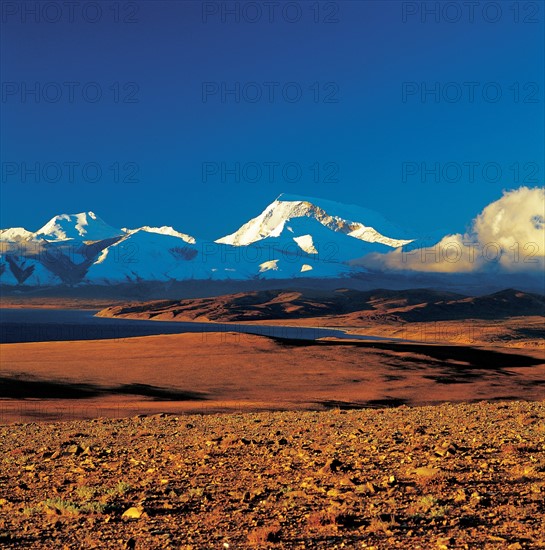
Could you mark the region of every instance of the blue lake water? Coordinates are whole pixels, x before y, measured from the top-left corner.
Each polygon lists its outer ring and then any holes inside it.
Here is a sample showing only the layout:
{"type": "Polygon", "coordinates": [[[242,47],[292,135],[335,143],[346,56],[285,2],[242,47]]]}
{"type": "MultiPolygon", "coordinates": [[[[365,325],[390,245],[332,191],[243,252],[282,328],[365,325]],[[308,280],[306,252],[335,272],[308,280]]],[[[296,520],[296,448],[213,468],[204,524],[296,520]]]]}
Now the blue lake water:
{"type": "Polygon", "coordinates": [[[379,337],[350,335],[339,329],[264,325],[183,322],[153,321],[103,318],[94,316],[97,311],[66,309],[40,309],[28,308],[22,309],[0,308],[0,343],[8,343],[108,339],[118,339],[142,336],[166,334],[218,332],[236,332],[280,338],[307,340],[329,337],[369,340],[385,340],[379,337]]]}

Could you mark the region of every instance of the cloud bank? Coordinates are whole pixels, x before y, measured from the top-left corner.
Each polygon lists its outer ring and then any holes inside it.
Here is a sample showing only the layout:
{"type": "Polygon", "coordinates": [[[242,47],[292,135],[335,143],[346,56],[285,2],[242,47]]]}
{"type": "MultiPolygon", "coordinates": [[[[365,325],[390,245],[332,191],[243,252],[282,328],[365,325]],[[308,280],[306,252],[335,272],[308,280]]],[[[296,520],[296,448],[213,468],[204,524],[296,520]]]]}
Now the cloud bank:
{"type": "Polygon", "coordinates": [[[378,253],[370,254],[358,261],[358,264],[373,270],[387,271],[391,270],[436,273],[509,272],[515,273],[530,272],[541,273],[545,267],[545,189],[522,187],[515,190],[505,191],[501,198],[485,207],[481,213],[473,220],[468,233],[448,235],[432,246],[424,246],[410,249],[406,247],[382,254],[378,253]]]}

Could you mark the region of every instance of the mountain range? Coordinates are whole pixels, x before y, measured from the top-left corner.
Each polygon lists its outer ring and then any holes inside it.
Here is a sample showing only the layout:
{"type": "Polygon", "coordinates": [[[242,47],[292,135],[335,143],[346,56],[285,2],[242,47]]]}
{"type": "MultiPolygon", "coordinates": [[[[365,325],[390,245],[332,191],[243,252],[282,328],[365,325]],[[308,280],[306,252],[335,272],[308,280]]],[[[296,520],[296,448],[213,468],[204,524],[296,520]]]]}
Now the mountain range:
{"type": "MultiPolygon", "coordinates": [[[[545,197],[540,189],[519,188],[487,206],[464,234],[426,236],[426,240],[409,234],[372,210],[322,199],[281,194],[258,215],[229,234],[213,240],[204,240],[169,226],[128,228],[111,226],[93,212],[56,215],[35,233],[19,226],[0,230],[0,284],[5,291],[25,291],[29,289],[73,289],[118,287],[145,288],[154,285],[153,296],[173,295],[175,285],[197,285],[204,280],[209,293],[228,292],[270,287],[276,281],[278,288],[289,288],[294,278],[303,286],[310,281],[316,288],[331,288],[337,279],[343,279],[343,286],[359,288],[439,288],[474,293],[491,292],[512,286],[532,292],[543,293],[544,239],[542,231],[545,221],[539,212],[545,197]]],[[[192,289],[191,296],[202,294],[192,289]]]]}
{"type": "Polygon", "coordinates": [[[281,194],[258,216],[250,220],[233,233],[212,241],[204,241],[169,227],[114,228],[92,212],[57,215],[35,232],[19,227],[0,230],[0,282],[5,285],[24,285],[37,286],[89,284],[105,285],[149,281],[280,279],[303,277],[335,278],[365,272],[365,268],[349,266],[349,262],[371,252],[384,252],[413,242],[402,231],[373,211],[323,200],[281,194]]]}

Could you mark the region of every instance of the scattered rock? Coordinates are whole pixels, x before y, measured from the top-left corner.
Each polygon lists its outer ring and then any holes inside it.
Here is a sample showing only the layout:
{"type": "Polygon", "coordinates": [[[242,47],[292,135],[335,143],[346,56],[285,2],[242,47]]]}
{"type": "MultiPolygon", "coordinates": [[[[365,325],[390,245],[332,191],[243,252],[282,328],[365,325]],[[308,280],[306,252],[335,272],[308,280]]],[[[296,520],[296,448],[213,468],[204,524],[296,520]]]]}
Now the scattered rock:
{"type": "Polygon", "coordinates": [[[67,454],[78,455],[84,452],[83,451],[83,450],[79,445],[75,444],[73,445],[71,445],[66,448],[66,452],[67,454]]]}
{"type": "Polygon", "coordinates": [[[0,426],[0,445],[6,449],[18,449],[18,453],[0,453],[0,545],[15,549],[29,543],[38,550],[47,546],[43,541],[57,540],[59,549],[82,545],[91,548],[209,548],[286,547],[359,548],[363,539],[367,549],[417,548],[443,550],[483,547],[540,548],[544,515],[541,504],[545,480],[545,403],[519,402],[503,404],[484,403],[415,408],[349,411],[341,416],[330,412],[292,412],[191,416],[174,423],[172,416],[148,416],[143,419],[111,419],[19,426],[0,426]],[[540,421],[525,425],[518,420],[525,412],[537,415],[540,421]],[[453,434],[462,442],[458,448],[448,437],[453,434]],[[183,428],[188,420],[194,426],[191,430],[183,428]],[[417,426],[426,426],[422,435],[417,426]]]}
{"type": "Polygon", "coordinates": [[[450,537],[442,537],[437,540],[436,545],[437,546],[439,550],[447,550],[451,548],[452,548],[455,543],[455,542],[454,538],[450,537]]]}
{"type": "Polygon", "coordinates": [[[267,543],[276,543],[280,542],[281,532],[281,528],[280,524],[275,524],[268,526],[264,526],[256,529],[248,535],[248,542],[252,544],[257,544],[259,545],[267,543]]]}
{"type": "Polygon", "coordinates": [[[430,467],[420,467],[415,470],[415,474],[418,476],[423,477],[434,477],[440,474],[440,470],[436,468],[430,467]]]}
{"type": "Polygon", "coordinates": [[[324,466],[321,471],[326,472],[336,472],[340,471],[343,465],[343,464],[339,459],[335,458],[328,460],[324,466]]]}
{"type": "Polygon", "coordinates": [[[449,442],[444,442],[440,447],[435,448],[435,453],[437,456],[444,457],[455,455],[458,449],[457,445],[453,443],[449,442]]]}
{"type": "Polygon", "coordinates": [[[139,519],[142,515],[143,510],[137,507],[130,507],[122,514],[122,518],[129,519],[139,519]]]}

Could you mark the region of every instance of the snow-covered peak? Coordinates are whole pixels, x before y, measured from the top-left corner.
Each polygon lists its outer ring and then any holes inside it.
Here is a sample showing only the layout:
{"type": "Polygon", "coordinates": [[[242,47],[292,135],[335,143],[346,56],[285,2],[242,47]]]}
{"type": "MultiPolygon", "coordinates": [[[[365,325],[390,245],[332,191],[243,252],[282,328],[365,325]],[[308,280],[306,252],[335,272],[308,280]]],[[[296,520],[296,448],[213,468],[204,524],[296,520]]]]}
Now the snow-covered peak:
{"type": "Polygon", "coordinates": [[[48,241],[82,240],[83,241],[97,241],[122,235],[123,231],[119,229],[112,227],[107,224],[92,211],[75,214],[65,214],[56,216],[53,218],[33,235],[35,239],[44,239],[48,241]]]}
{"type": "Polygon", "coordinates": [[[295,218],[307,218],[316,220],[324,226],[337,233],[342,233],[359,240],[372,243],[380,243],[395,248],[413,242],[409,239],[403,239],[386,236],[387,234],[399,236],[400,230],[388,222],[377,213],[357,206],[341,204],[333,201],[293,195],[282,194],[265,209],[260,215],[246,223],[235,232],[219,239],[215,242],[239,246],[244,246],[269,237],[278,237],[282,233],[287,222],[295,218]]]}
{"type": "Polygon", "coordinates": [[[190,244],[195,244],[196,242],[195,238],[189,235],[176,231],[173,227],[169,226],[153,227],[148,226],[144,226],[136,229],[131,229],[123,228],[122,230],[128,234],[132,234],[141,231],[163,235],[173,236],[181,239],[190,244]]]}
{"type": "Polygon", "coordinates": [[[26,240],[30,239],[33,235],[33,233],[21,227],[13,227],[15,228],[0,229],[0,241],[9,242],[14,242],[26,240]]]}

